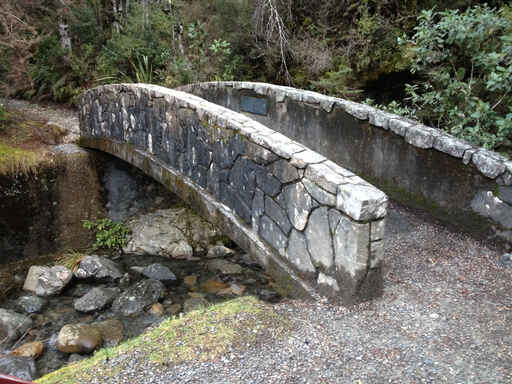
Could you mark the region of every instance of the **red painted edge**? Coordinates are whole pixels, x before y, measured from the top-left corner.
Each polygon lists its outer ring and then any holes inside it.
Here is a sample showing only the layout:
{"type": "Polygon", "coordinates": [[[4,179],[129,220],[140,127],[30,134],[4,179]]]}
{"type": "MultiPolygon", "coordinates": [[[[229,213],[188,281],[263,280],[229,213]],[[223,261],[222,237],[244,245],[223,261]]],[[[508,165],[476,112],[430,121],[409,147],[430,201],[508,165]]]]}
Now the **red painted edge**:
{"type": "Polygon", "coordinates": [[[36,384],[28,381],[7,375],[1,374],[0,372],[0,384],[36,384]]]}

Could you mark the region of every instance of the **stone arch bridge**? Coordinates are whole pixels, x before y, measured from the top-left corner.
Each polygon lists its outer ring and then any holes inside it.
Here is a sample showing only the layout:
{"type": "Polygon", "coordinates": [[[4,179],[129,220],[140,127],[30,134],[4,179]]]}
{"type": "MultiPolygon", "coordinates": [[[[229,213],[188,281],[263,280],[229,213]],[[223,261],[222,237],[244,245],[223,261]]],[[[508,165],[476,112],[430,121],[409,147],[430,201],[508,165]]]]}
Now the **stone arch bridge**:
{"type": "Polygon", "coordinates": [[[409,204],[429,209],[434,215],[484,236],[498,237],[506,242],[512,238],[512,163],[494,153],[476,148],[436,130],[363,105],[306,91],[260,83],[226,82],[195,84],[176,90],[150,85],[136,84],[107,85],[89,90],[80,99],[81,145],[109,153],[136,166],[171,190],[258,260],[274,277],[284,294],[296,297],[327,297],[332,301],[349,304],[379,296],[382,288],[383,239],[388,200],[386,194],[351,171],[373,182],[394,197],[409,204]]]}

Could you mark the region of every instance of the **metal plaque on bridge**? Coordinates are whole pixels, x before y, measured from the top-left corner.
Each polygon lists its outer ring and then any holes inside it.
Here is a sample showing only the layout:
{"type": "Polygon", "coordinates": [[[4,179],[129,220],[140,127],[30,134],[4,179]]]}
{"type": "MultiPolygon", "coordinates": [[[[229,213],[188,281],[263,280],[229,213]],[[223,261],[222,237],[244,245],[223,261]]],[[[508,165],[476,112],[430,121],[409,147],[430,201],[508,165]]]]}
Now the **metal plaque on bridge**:
{"type": "Polygon", "coordinates": [[[242,95],[241,100],[240,107],[241,111],[261,115],[267,115],[267,102],[266,98],[256,97],[250,96],[246,96],[242,95]]]}

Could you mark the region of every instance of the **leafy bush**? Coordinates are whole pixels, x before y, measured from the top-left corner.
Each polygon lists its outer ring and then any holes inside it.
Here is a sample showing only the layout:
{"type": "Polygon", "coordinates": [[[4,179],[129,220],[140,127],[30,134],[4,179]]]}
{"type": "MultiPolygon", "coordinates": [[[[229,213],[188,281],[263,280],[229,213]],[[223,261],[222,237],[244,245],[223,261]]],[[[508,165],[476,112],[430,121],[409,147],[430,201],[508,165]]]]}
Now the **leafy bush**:
{"type": "Polygon", "coordinates": [[[401,41],[402,45],[408,45],[413,53],[412,71],[424,77],[424,81],[407,86],[408,101],[418,117],[426,123],[445,129],[457,136],[478,145],[493,149],[502,150],[512,149],[512,18],[506,16],[504,9],[496,10],[484,5],[470,8],[461,13],[456,10],[437,12],[431,10],[422,12],[418,19],[418,24],[411,39],[401,41]]]}
{"type": "Polygon", "coordinates": [[[115,222],[108,218],[104,218],[93,221],[85,220],[83,224],[84,228],[94,230],[96,235],[96,239],[93,245],[94,249],[104,248],[111,249],[119,249],[127,244],[130,231],[128,227],[123,223],[115,222]]]}
{"type": "Polygon", "coordinates": [[[3,104],[0,104],[0,127],[3,123],[4,125],[10,119],[10,115],[6,109],[3,104]]]}

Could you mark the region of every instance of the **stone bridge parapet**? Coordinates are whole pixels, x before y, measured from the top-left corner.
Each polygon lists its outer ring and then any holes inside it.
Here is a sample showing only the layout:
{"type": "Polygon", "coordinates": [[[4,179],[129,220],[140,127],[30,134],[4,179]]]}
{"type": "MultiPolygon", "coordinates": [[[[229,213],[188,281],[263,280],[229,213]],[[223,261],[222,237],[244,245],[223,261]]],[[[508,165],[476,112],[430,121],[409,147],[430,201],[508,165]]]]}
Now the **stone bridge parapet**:
{"type": "Polygon", "coordinates": [[[330,160],[356,173],[387,193],[391,197],[407,205],[424,209],[442,221],[466,230],[479,237],[498,241],[508,247],[512,246],[512,161],[495,152],[473,146],[442,131],[402,117],[365,105],[308,91],[269,84],[249,82],[210,82],[187,85],[180,89],[248,116],[325,156],[330,160]]]}
{"type": "Polygon", "coordinates": [[[386,195],[356,175],[308,148],[248,117],[190,94],[156,86],[136,84],[106,85],[87,91],[80,99],[80,118],[81,144],[110,153],[136,166],[166,186],[222,230],[234,241],[256,258],[272,274],[284,293],[293,296],[326,296],[335,301],[348,304],[371,298],[381,294],[384,224],[387,205],[386,195]]]}

